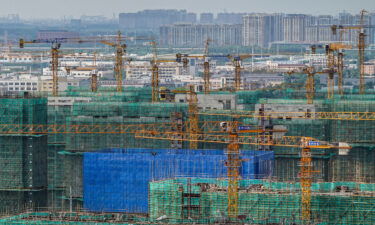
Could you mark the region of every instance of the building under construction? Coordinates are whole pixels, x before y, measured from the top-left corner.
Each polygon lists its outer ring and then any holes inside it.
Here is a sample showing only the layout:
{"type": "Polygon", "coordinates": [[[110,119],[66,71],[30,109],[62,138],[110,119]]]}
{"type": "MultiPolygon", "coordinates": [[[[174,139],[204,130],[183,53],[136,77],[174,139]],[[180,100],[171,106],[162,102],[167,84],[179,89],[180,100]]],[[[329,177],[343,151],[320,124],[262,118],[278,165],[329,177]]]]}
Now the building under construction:
{"type": "MultiPolygon", "coordinates": [[[[110,39],[90,38],[58,40],[20,40],[20,49],[29,44],[51,44],[52,96],[16,95],[0,98],[1,121],[0,128],[2,170],[0,174],[0,213],[5,216],[0,222],[4,224],[67,224],[113,223],[128,224],[234,223],[239,224],[375,224],[375,95],[366,90],[364,71],[365,25],[352,27],[332,26],[332,31],[351,29],[359,30],[358,52],[359,76],[359,88],[349,92],[343,89],[343,49],[352,48],[341,43],[331,43],[325,46],[327,65],[320,71],[304,64],[301,71],[287,71],[288,75],[298,73],[307,75],[305,90],[293,90],[281,86],[267,90],[241,90],[241,61],[257,54],[214,56],[230,59],[234,68],[234,85],[215,92],[212,87],[208,47],[211,40],[207,38],[203,55],[177,54],[173,61],[186,69],[190,59],[199,59],[203,63],[202,87],[170,90],[160,88],[159,63],[170,59],[158,59],[155,39],[148,42],[153,51],[151,62],[151,88],[125,88],[123,84],[123,64],[127,46],[120,32],[110,39]],[[102,89],[98,87],[97,74],[92,74],[91,91],[75,88],[59,92],[58,81],[59,56],[61,44],[74,43],[98,43],[113,47],[115,51],[114,73],[116,82],[115,89],[102,89]],[[326,90],[315,88],[314,74],[327,74],[326,90]],[[335,76],[337,72],[339,95],[335,96],[335,76]]],[[[314,46],[311,51],[315,51],[322,46],[314,46]]],[[[361,11],[361,22],[366,11],[361,11]]]]}
{"type": "Polygon", "coordinates": [[[72,89],[57,96],[9,96],[1,98],[1,161],[3,166],[0,175],[1,192],[0,211],[4,218],[0,220],[0,224],[80,224],[116,222],[120,224],[201,223],[293,224],[319,223],[324,224],[375,224],[375,95],[348,94],[327,99],[325,92],[317,92],[313,104],[306,104],[305,92],[292,89],[226,92],[197,95],[197,130],[192,129],[191,96],[189,92],[173,94],[171,102],[151,103],[151,88],[127,88],[122,92],[100,89],[96,92],[72,89]],[[280,136],[313,138],[317,148],[311,148],[310,188],[308,206],[306,211],[306,192],[302,189],[303,165],[300,143],[277,141],[280,136]],[[226,128],[235,121],[244,132],[238,132],[239,153],[236,166],[238,173],[235,183],[237,200],[235,206],[228,204],[233,183],[227,175],[234,167],[228,159],[235,154],[229,150],[228,141],[234,135],[226,128]],[[347,142],[351,148],[332,148],[327,143],[338,143],[347,142]]]}

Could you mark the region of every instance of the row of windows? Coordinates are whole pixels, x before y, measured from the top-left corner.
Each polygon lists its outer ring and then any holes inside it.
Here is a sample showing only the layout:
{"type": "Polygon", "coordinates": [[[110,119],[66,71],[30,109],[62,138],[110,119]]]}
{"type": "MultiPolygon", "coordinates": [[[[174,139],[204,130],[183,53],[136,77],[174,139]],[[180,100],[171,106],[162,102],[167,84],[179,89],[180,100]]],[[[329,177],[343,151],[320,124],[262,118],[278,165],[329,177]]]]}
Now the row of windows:
{"type": "Polygon", "coordinates": [[[90,76],[91,75],[91,71],[90,73],[72,73],[72,75],[79,75],[90,76]]]}
{"type": "Polygon", "coordinates": [[[23,61],[29,60],[29,61],[33,59],[31,58],[5,58],[3,59],[7,61],[10,60],[18,60],[20,61],[25,60],[23,61]]]}
{"type": "Polygon", "coordinates": [[[8,82],[10,83],[4,82],[5,83],[1,82],[0,83],[1,84],[7,85],[5,84],[12,85],[37,85],[37,83],[35,82],[16,82],[12,83],[14,82],[8,82]]]}
{"type": "Polygon", "coordinates": [[[14,87],[9,87],[9,89],[10,91],[17,90],[15,91],[20,90],[37,90],[37,88],[36,87],[30,88],[32,87],[27,87],[26,89],[23,87],[19,88],[19,87],[12,88],[14,87]]]}

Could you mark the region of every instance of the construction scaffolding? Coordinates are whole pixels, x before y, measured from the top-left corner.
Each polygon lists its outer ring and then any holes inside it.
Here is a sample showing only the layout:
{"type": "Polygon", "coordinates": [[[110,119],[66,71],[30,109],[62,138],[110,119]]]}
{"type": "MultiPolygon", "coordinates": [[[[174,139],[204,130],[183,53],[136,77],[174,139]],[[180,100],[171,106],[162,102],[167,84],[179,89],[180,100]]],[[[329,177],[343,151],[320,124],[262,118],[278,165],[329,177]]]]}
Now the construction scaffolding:
{"type": "MultiPolygon", "coordinates": [[[[28,135],[21,134],[17,135],[10,135],[0,134],[0,163],[1,167],[0,174],[0,215],[7,212],[12,211],[16,212],[36,206],[45,206],[46,202],[45,189],[47,185],[47,162],[46,158],[47,150],[47,137],[43,135],[32,134],[28,135]]],[[[22,125],[27,124],[47,124],[47,100],[39,98],[28,98],[12,96],[7,98],[0,98],[0,120],[2,124],[22,125]]]]}
{"type": "MultiPolygon", "coordinates": [[[[88,152],[96,153],[98,150],[112,148],[143,148],[174,149],[172,148],[185,149],[189,147],[189,143],[185,141],[176,142],[164,140],[149,140],[137,139],[131,133],[89,133],[85,134],[61,133],[53,134],[44,135],[0,135],[0,145],[2,150],[0,159],[4,169],[0,171],[2,185],[0,195],[3,212],[14,209],[13,214],[29,208],[26,203],[30,201],[29,192],[19,190],[29,185],[26,171],[19,165],[25,165],[27,158],[25,154],[26,146],[32,146],[36,161],[41,162],[34,165],[33,171],[42,175],[33,178],[35,188],[44,182],[44,187],[48,187],[48,197],[41,197],[46,192],[33,190],[32,196],[36,196],[40,199],[48,199],[49,210],[66,210],[71,207],[75,210],[83,209],[85,197],[84,164],[84,155],[88,152]],[[46,174],[39,173],[37,167],[48,166],[46,174]],[[42,182],[36,181],[43,178],[47,180],[42,182]]],[[[189,109],[187,103],[151,103],[151,88],[127,88],[121,93],[115,92],[111,89],[99,88],[98,92],[93,93],[82,89],[72,88],[56,97],[47,98],[21,98],[3,99],[0,106],[2,111],[0,117],[3,124],[41,124],[74,125],[100,124],[105,125],[167,123],[176,121],[185,122],[189,119],[189,109]]],[[[375,170],[373,160],[375,156],[375,127],[374,121],[325,120],[282,117],[284,118],[265,119],[269,125],[278,126],[286,130],[286,136],[309,136],[323,141],[338,142],[350,142],[352,149],[344,153],[337,150],[312,150],[312,168],[315,172],[313,178],[313,182],[340,182],[375,183],[375,170]]],[[[289,90],[270,91],[240,91],[235,93],[235,100],[238,108],[249,111],[258,111],[260,105],[264,105],[266,110],[282,106],[291,111],[307,108],[305,92],[289,90]]],[[[318,92],[312,106],[315,112],[375,112],[375,95],[346,95],[325,100],[326,92],[318,92]]],[[[273,170],[271,180],[275,182],[298,182],[300,178],[300,149],[270,146],[265,149],[274,152],[274,162],[266,169],[273,170]]],[[[230,121],[234,118],[224,115],[210,115],[198,114],[199,124],[211,121],[230,121]]],[[[235,118],[241,125],[260,126],[262,121],[256,118],[235,118]]],[[[218,143],[198,143],[198,149],[226,149],[227,145],[218,143]]],[[[298,208],[299,193],[293,193],[293,207],[298,208]]],[[[223,199],[223,207],[226,207],[226,194],[219,191],[218,196],[223,199]]],[[[249,147],[239,146],[242,152],[248,149],[258,150],[257,146],[249,147]]],[[[216,96],[231,94],[230,92],[218,92],[216,96]]],[[[189,201],[195,201],[192,195],[189,201]]],[[[114,194],[118,189],[111,189],[114,194]]],[[[174,164],[167,164],[172,168],[174,164]]],[[[225,165],[221,163],[223,170],[225,165]]],[[[46,204],[40,201],[40,205],[46,204]]]]}
{"type": "MultiPolygon", "coordinates": [[[[178,224],[185,223],[223,223],[228,220],[226,212],[227,202],[227,193],[228,180],[221,179],[179,178],[154,182],[150,182],[150,208],[149,213],[151,221],[159,221],[178,224]]],[[[301,224],[301,211],[300,202],[301,196],[299,183],[289,183],[273,182],[265,180],[240,180],[239,185],[239,210],[237,222],[241,223],[262,224],[279,223],[290,224],[294,223],[301,224]]],[[[311,206],[313,216],[311,222],[322,224],[375,224],[375,184],[365,184],[345,182],[337,182],[335,183],[315,183],[312,188],[313,192],[311,206]]]]}
{"type": "Polygon", "coordinates": [[[60,212],[43,211],[39,212],[29,212],[20,214],[16,216],[11,216],[0,218],[0,224],[12,225],[13,224],[35,224],[39,225],[46,224],[59,224],[86,225],[90,224],[101,225],[105,225],[114,223],[121,225],[144,224],[153,224],[148,222],[148,218],[144,216],[134,215],[115,213],[90,213],[82,211],[70,212],[60,212]]]}
{"type": "MultiPolygon", "coordinates": [[[[73,98],[78,99],[69,105],[48,105],[48,119],[50,124],[109,124],[135,124],[171,122],[173,118],[172,114],[180,112],[182,121],[186,121],[188,117],[188,108],[186,103],[163,103],[151,104],[151,88],[128,88],[122,93],[114,92],[110,89],[100,89],[95,93],[76,88],[60,94],[61,98],[73,98]]],[[[69,196],[73,195],[77,204],[82,206],[82,157],[81,153],[109,148],[153,148],[157,146],[161,148],[170,148],[174,144],[169,141],[135,139],[133,134],[51,134],[49,138],[49,157],[48,184],[49,188],[56,196],[52,195],[49,199],[56,208],[67,207],[69,196]]],[[[359,179],[354,180],[353,175],[361,171],[361,181],[375,182],[373,166],[370,159],[374,153],[369,146],[361,149],[362,155],[355,158],[354,163],[358,169],[353,169],[353,158],[349,156],[342,156],[331,150],[313,151],[313,159],[314,170],[322,172],[314,175],[314,181],[334,181],[338,180],[351,181],[359,181],[359,179]]],[[[285,126],[288,131],[285,135],[298,136],[302,134],[322,140],[333,141],[347,141],[349,128],[353,123],[360,129],[367,129],[374,123],[358,121],[299,120],[285,120],[272,120],[272,124],[285,126]],[[340,124],[348,123],[347,127],[340,124]]],[[[306,104],[304,91],[284,90],[275,91],[241,91],[236,93],[237,103],[242,106],[245,110],[254,111],[257,104],[279,104],[296,106],[306,104]]],[[[326,112],[339,110],[350,111],[374,111],[371,104],[374,97],[370,95],[358,96],[349,96],[328,100],[324,99],[325,92],[320,95],[318,93],[314,106],[316,111],[326,112]],[[362,103],[364,99],[369,102],[362,103]]],[[[274,179],[281,181],[299,181],[299,149],[274,147],[275,157],[274,179]]],[[[225,149],[226,145],[217,143],[198,143],[199,149],[225,149]]],[[[199,121],[228,121],[228,116],[215,116],[199,115],[199,121]]],[[[248,125],[259,126],[259,120],[252,118],[243,118],[238,121],[248,125]]],[[[373,140],[372,136],[374,132],[367,132],[368,137],[356,133],[354,139],[359,138],[369,140],[373,140]]],[[[183,142],[181,148],[188,148],[189,143],[183,142]]],[[[220,92],[219,95],[234,94],[229,92],[220,92]]],[[[355,154],[353,149],[349,154],[355,154]]]]}

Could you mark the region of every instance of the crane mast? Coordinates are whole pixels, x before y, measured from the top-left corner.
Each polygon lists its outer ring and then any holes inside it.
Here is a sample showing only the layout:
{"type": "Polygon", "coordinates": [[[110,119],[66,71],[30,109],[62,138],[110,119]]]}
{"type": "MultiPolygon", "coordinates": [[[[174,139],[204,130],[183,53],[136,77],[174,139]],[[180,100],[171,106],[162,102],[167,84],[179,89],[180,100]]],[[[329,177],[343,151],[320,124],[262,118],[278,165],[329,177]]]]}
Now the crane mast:
{"type": "Polygon", "coordinates": [[[364,68],[365,46],[365,40],[364,21],[364,14],[368,12],[365,10],[361,10],[360,16],[361,14],[360,21],[360,27],[358,41],[358,53],[359,59],[360,79],[359,84],[360,88],[359,93],[361,94],[365,94],[365,87],[364,68]]]}
{"type": "Polygon", "coordinates": [[[241,88],[241,83],[242,79],[241,74],[241,66],[242,60],[256,56],[262,56],[258,54],[244,54],[242,55],[228,55],[227,57],[232,61],[234,68],[234,81],[235,79],[234,85],[234,89],[235,91],[239,91],[241,88]]]}
{"type": "Polygon", "coordinates": [[[53,40],[39,40],[25,41],[24,39],[20,39],[19,42],[19,47],[23,49],[25,44],[30,44],[47,43],[51,44],[51,65],[52,81],[53,85],[52,86],[52,95],[54,96],[58,96],[58,77],[59,57],[59,48],[60,50],[62,40],[57,39],[53,40]]]}
{"type": "Polygon", "coordinates": [[[337,65],[338,83],[338,87],[339,93],[341,96],[344,95],[343,84],[343,78],[344,60],[344,54],[342,50],[339,50],[337,54],[337,65]]]}
{"type": "Polygon", "coordinates": [[[207,39],[205,43],[205,48],[203,60],[204,60],[203,64],[204,70],[204,92],[205,94],[209,94],[210,90],[210,65],[208,57],[209,51],[209,44],[211,41],[211,39],[207,39]]]}
{"type": "Polygon", "coordinates": [[[122,92],[123,85],[122,80],[123,82],[123,58],[125,51],[126,46],[124,43],[122,46],[121,41],[122,41],[121,32],[119,31],[117,36],[116,51],[116,55],[115,74],[117,84],[116,88],[117,92],[122,92]]]}
{"type": "Polygon", "coordinates": [[[152,87],[152,102],[158,102],[159,92],[159,72],[157,54],[157,50],[156,41],[152,41],[151,44],[153,48],[153,52],[152,67],[151,85],[152,87]]]}
{"type": "MultiPolygon", "coordinates": [[[[198,101],[197,94],[194,89],[194,88],[193,84],[189,86],[188,99],[188,113],[189,121],[188,132],[189,132],[192,139],[197,139],[199,131],[199,122],[198,105],[198,101]]],[[[189,144],[190,149],[198,149],[198,142],[194,141],[190,141],[189,144]]]]}
{"type": "Polygon", "coordinates": [[[91,91],[93,92],[97,92],[98,86],[97,84],[98,78],[96,67],[96,52],[94,52],[93,59],[93,68],[95,68],[94,73],[92,73],[91,78],[91,91]]]}
{"type": "Polygon", "coordinates": [[[332,99],[334,95],[334,74],[335,70],[334,69],[335,65],[335,61],[334,52],[328,45],[326,50],[327,56],[327,65],[328,69],[327,84],[327,97],[328,99],[332,99]]]}
{"type": "Polygon", "coordinates": [[[238,204],[239,199],[238,188],[238,183],[240,178],[239,169],[241,165],[239,145],[238,135],[237,130],[238,124],[236,121],[231,124],[230,129],[228,133],[229,143],[227,149],[227,159],[226,164],[227,168],[228,186],[228,218],[236,218],[238,215],[238,204]]]}
{"type": "Polygon", "coordinates": [[[307,104],[313,104],[313,100],[315,96],[315,82],[314,77],[315,73],[313,72],[311,67],[309,68],[305,68],[304,71],[307,75],[306,88],[306,92],[307,104]]]}
{"type": "Polygon", "coordinates": [[[235,91],[239,91],[241,88],[241,62],[239,60],[235,60],[234,62],[235,70],[235,91]]]}
{"type": "Polygon", "coordinates": [[[56,43],[55,42],[52,46],[51,51],[51,63],[52,81],[53,84],[52,89],[52,95],[54,96],[58,96],[58,70],[59,62],[58,60],[59,56],[59,52],[60,44],[56,43]]]}
{"type": "MultiPolygon", "coordinates": [[[[333,34],[336,35],[338,29],[343,30],[358,30],[358,57],[359,79],[359,94],[365,94],[366,90],[364,68],[365,54],[365,50],[366,46],[365,41],[366,34],[365,33],[365,28],[374,28],[374,26],[372,25],[366,25],[364,24],[365,14],[368,12],[365,10],[361,10],[360,15],[360,25],[354,26],[341,26],[333,25],[331,28],[333,34]]],[[[339,34],[342,35],[342,33],[339,34]]]]}

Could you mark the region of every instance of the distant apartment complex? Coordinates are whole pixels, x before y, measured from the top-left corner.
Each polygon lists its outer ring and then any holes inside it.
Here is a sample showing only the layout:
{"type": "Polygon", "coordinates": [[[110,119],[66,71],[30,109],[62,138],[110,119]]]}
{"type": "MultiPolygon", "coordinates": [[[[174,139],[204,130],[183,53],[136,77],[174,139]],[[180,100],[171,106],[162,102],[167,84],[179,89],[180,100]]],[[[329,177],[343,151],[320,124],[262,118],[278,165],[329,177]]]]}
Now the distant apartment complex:
{"type": "MultiPolygon", "coordinates": [[[[162,45],[179,46],[203,46],[204,40],[210,37],[218,45],[232,45],[253,46],[268,47],[273,43],[309,44],[314,43],[325,43],[340,40],[350,42],[357,42],[358,30],[351,30],[333,35],[331,28],[333,24],[350,26],[359,24],[360,19],[358,15],[354,15],[347,13],[340,13],[337,18],[330,15],[323,15],[315,16],[303,14],[288,14],[276,13],[272,14],[258,13],[247,14],[233,13],[222,13],[217,15],[216,19],[212,13],[202,13],[200,16],[200,24],[188,23],[179,23],[175,21],[165,25],[160,26],[160,42],[162,45]]],[[[368,44],[375,44],[374,28],[366,29],[366,39],[368,44]]],[[[371,25],[375,25],[375,13],[369,13],[365,19],[365,24],[371,25]]]]}
{"type": "Polygon", "coordinates": [[[196,13],[189,13],[185,10],[145,10],[140,12],[132,13],[119,13],[119,22],[120,28],[127,29],[157,29],[163,25],[172,24],[178,22],[186,22],[195,23],[197,19],[196,13]]]}
{"type": "Polygon", "coordinates": [[[271,14],[273,15],[265,14],[251,14],[249,15],[243,16],[242,37],[242,45],[247,46],[256,46],[267,47],[271,42],[276,41],[282,41],[282,14],[271,14]]]}
{"type": "Polygon", "coordinates": [[[172,25],[160,26],[160,45],[185,46],[192,46],[197,47],[202,46],[205,40],[209,39],[213,40],[212,45],[224,46],[233,45],[240,45],[242,37],[242,30],[240,24],[236,25],[220,24],[176,24],[172,25]]]}
{"type": "Polygon", "coordinates": [[[166,10],[145,10],[137,12],[131,13],[119,13],[119,22],[120,28],[125,29],[159,29],[160,26],[173,24],[178,23],[184,23],[217,24],[242,24],[242,17],[247,14],[243,13],[218,13],[216,19],[214,13],[201,13],[199,16],[195,13],[188,12],[185,10],[166,10]]]}

